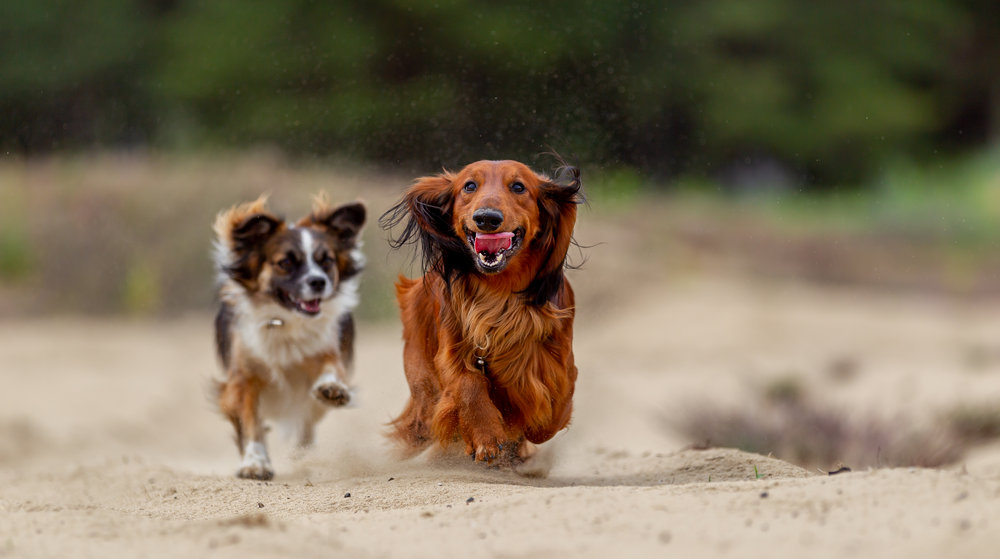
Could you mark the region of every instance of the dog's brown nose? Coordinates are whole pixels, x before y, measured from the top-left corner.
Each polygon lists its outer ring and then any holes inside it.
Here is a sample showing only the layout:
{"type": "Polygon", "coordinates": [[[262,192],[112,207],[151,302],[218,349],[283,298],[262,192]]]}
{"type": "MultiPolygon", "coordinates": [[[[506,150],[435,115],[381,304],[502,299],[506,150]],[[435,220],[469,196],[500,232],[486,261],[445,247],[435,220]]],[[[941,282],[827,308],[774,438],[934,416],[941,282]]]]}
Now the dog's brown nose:
{"type": "Polygon", "coordinates": [[[473,220],[480,229],[485,232],[490,232],[499,228],[504,219],[503,213],[498,210],[491,208],[482,208],[477,210],[473,214],[473,220]]]}

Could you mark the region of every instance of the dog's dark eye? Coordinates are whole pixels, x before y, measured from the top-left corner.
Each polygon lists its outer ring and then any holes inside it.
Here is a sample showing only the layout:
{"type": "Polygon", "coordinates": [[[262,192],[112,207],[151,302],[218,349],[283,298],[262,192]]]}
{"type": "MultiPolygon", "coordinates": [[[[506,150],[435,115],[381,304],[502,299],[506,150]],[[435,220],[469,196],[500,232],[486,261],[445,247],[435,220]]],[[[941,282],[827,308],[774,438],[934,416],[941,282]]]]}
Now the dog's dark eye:
{"type": "Polygon", "coordinates": [[[518,182],[513,182],[510,186],[511,191],[518,194],[522,193],[525,191],[525,187],[522,183],[518,182]]]}
{"type": "Polygon", "coordinates": [[[468,193],[470,193],[475,192],[478,186],[474,181],[469,181],[463,186],[463,190],[468,193]]]}
{"type": "Polygon", "coordinates": [[[317,259],[318,264],[323,268],[326,269],[330,268],[335,262],[331,255],[327,253],[322,253],[317,259]]]}
{"type": "Polygon", "coordinates": [[[282,271],[286,273],[291,272],[295,268],[296,262],[294,256],[288,255],[277,262],[277,267],[282,271]]]}

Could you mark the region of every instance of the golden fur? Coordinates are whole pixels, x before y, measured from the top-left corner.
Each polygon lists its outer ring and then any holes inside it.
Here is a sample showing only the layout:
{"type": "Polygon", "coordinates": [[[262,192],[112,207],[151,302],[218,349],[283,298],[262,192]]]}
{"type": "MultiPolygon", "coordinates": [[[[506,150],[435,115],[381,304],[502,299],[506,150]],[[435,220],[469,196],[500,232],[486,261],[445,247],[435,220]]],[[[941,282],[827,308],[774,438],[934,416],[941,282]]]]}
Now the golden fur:
{"type": "Polygon", "coordinates": [[[531,443],[543,443],[569,423],[576,372],[572,349],[575,295],[562,273],[580,199],[579,172],[571,171],[569,181],[559,183],[514,161],[473,163],[457,173],[446,173],[417,180],[397,207],[382,217],[385,226],[407,223],[396,243],[420,242],[427,271],[420,279],[399,278],[397,293],[404,330],[404,366],[412,395],[401,415],[393,421],[393,437],[401,442],[407,455],[418,452],[434,439],[444,445],[462,439],[467,452],[479,460],[519,461],[532,453],[531,443]],[[517,231],[524,239],[499,273],[485,273],[474,265],[476,254],[467,241],[477,234],[475,215],[485,207],[503,213],[503,230],[517,231]],[[476,184],[473,193],[462,189],[471,182],[476,184]]]}

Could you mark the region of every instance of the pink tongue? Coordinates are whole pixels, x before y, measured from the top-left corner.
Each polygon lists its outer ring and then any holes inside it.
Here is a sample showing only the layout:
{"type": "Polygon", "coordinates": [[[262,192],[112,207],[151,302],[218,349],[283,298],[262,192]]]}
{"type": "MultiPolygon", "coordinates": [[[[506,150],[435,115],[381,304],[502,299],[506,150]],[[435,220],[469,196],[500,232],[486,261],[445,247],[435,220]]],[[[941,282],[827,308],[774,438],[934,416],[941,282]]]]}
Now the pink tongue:
{"type": "Polygon", "coordinates": [[[314,313],[320,311],[320,302],[319,298],[314,300],[304,300],[299,303],[301,309],[307,312],[314,313]]]}
{"type": "Polygon", "coordinates": [[[489,234],[477,233],[475,238],[474,249],[477,253],[482,252],[486,252],[495,254],[503,250],[509,249],[512,245],[512,240],[515,235],[511,232],[489,234]]]}

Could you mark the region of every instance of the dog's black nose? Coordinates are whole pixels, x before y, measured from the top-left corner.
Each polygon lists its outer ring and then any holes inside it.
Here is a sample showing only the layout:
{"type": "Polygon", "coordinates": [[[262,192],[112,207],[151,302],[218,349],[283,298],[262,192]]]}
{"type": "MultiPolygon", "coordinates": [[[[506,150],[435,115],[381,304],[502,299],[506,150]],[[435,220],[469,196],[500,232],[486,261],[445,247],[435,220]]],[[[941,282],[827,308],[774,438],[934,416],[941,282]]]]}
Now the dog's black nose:
{"type": "Polygon", "coordinates": [[[473,212],[473,220],[480,229],[486,232],[493,231],[500,227],[504,219],[503,213],[498,210],[490,208],[483,208],[473,212]]]}
{"type": "Polygon", "coordinates": [[[321,277],[317,277],[308,280],[307,284],[313,292],[320,293],[325,289],[326,285],[326,279],[321,277]]]}

